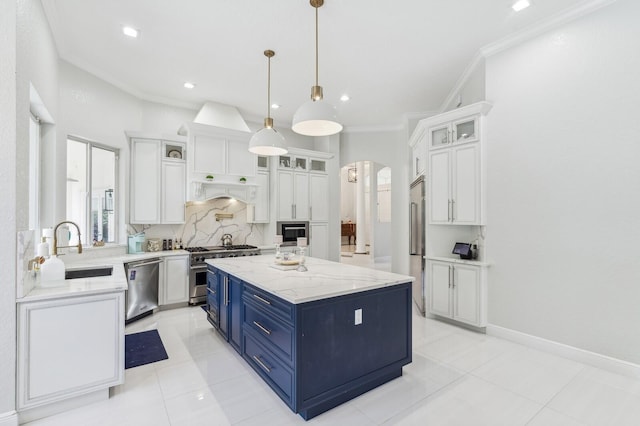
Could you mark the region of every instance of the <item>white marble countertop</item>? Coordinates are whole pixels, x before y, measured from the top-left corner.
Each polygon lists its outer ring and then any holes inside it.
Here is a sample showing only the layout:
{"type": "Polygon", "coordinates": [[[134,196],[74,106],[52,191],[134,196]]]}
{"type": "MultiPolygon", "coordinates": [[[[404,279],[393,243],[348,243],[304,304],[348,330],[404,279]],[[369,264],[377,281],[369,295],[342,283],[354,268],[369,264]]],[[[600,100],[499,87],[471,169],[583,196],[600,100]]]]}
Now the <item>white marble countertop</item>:
{"type": "Polygon", "coordinates": [[[440,256],[425,256],[426,259],[431,260],[441,261],[454,263],[461,264],[473,265],[478,266],[482,266],[486,267],[491,266],[491,263],[485,261],[471,260],[460,259],[459,257],[453,258],[446,257],[440,256]]]}
{"type": "Polygon", "coordinates": [[[270,267],[274,262],[276,256],[270,254],[257,256],[233,258],[211,259],[205,262],[244,281],[294,304],[303,303],[338,296],[376,289],[414,281],[414,277],[333,262],[316,258],[306,257],[305,262],[308,272],[299,272],[295,270],[281,270],[270,267]]]}
{"type": "Polygon", "coordinates": [[[67,256],[61,256],[66,269],[90,267],[109,266],[113,267],[112,275],[99,277],[69,279],[56,281],[35,282],[33,288],[22,298],[17,299],[17,303],[22,303],[34,301],[112,292],[127,290],[128,285],[124,269],[124,264],[129,262],[140,261],[148,259],[190,254],[186,251],[182,250],[174,250],[170,251],[146,252],[138,254],[126,254],[104,257],[90,256],[85,258],[81,255],[67,256]]]}

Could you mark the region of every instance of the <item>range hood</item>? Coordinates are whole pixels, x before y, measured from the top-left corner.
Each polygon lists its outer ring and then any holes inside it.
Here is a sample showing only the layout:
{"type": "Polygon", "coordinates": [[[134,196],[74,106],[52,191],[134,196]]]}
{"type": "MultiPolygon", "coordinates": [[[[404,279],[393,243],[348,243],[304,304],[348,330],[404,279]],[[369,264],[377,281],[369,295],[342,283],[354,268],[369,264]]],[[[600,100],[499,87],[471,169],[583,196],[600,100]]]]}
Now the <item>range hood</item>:
{"type": "MultiPolygon", "coordinates": [[[[237,109],[236,107],[209,101],[203,105],[193,121],[195,123],[246,132],[251,132],[251,131],[237,109]]],[[[184,124],[178,130],[178,135],[187,135],[187,129],[184,124]]]]}

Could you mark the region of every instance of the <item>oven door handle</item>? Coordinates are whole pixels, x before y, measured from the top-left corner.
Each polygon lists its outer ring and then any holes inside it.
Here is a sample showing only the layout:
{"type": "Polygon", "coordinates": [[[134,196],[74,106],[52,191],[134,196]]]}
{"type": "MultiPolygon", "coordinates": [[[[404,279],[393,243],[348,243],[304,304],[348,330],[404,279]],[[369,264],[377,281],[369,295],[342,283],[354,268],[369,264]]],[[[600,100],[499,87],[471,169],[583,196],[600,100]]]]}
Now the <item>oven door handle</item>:
{"type": "Polygon", "coordinates": [[[204,266],[192,266],[191,265],[190,270],[194,271],[192,270],[206,270],[206,265],[202,265],[204,266]]]}

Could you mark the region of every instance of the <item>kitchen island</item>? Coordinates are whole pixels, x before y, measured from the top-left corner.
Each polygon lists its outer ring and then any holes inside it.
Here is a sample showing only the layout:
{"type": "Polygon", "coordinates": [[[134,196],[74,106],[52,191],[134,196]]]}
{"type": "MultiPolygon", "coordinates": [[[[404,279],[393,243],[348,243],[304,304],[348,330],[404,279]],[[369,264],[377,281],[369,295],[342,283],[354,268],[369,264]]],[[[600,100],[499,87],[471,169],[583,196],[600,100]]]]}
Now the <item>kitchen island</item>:
{"type": "Polygon", "coordinates": [[[413,277],[347,265],[314,258],[306,258],[307,272],[274,269],[274,255],[208,260],[207,318],[214,326],[291,409],[305,419],[309,419],[397,377],[402,376],[402,367],[411,362],[411,284],[413,277]]]}

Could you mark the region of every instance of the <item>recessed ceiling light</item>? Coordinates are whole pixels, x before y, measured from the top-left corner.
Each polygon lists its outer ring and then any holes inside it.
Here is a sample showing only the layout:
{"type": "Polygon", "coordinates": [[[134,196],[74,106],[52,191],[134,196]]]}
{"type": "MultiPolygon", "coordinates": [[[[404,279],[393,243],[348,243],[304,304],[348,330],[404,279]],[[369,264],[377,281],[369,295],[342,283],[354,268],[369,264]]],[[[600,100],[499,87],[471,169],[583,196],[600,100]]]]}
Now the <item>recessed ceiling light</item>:
{"type": "Polygon", "coordinates": [[[530,6],[530,1],[528,0],[517,0],[512,6],[513,10],[517,12],[518,12],[530,6]]]}
{"type": "Polygon", "coordinates": [[[139,32],[138,30],[132,27],[126,26],[124,26],[122,30],[124,34],[130,37],[136,38],[138,36],[139,32]]]}
{"type": "Polygon", "coordinates": [[[350,99],[350,98],[347,94],[343,94],[340,98],[341,101],[344,102],[349,101],[350,99]]]}
{"type": "Polygon", "coordinates": [[[277,109],[281,107],[279,106],[281,105],[275,103],[271,104],[271,108],[273,109],[277,109]]]}
{"type": "Polygon", "coordinates": [[[189,89],[193,89],[195,86],[195,84],[190,82],[185,82],[184,85],[185,88],[189,89]]]}

